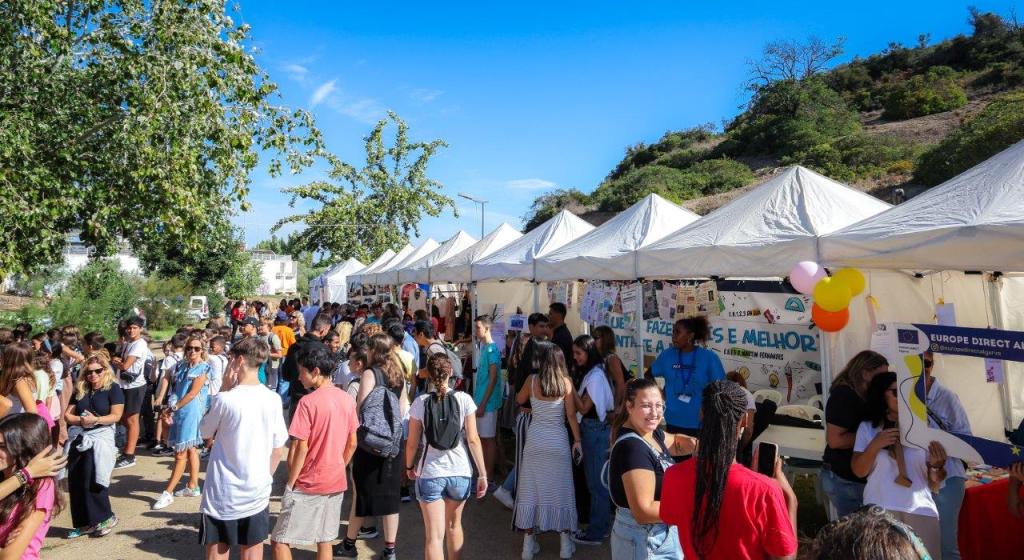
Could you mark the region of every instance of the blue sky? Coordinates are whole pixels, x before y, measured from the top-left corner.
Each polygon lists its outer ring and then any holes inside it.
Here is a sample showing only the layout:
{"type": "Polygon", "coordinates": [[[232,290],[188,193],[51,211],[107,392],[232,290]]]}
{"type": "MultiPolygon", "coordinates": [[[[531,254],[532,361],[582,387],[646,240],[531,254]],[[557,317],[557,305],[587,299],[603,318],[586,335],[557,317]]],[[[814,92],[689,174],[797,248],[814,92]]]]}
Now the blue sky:
{"type": "MultiPolygon", "coordinates": [[[[930,33],[933,41],[968,32],[967,3],[938,1],[830,3],[814,2],[514,2],[487,8],[484,3],[241,1],[238,19],[251,25],[253,45],[259,49],[258,60],[280,87],[284,105],[312,110],[331,150],[347,161],[360,164],[363,137],[389,108],[409,122],[413,139],[444,138],[450,145],[431,164],[430,173],[458,203],[460,216],[447,215],[422,221],[420,235],[442,241],[461,229],[480,236],[479,207],[455,195],[464,191],[487,200],[487,232],[504,220],[518,227],[532,200],[547,189],[571,186],[590,192],[634,143],[656,141],[666,130],[681,129],[734,116],[744,101],[745,60],[758,57],[762,45],[771,40],[846,37],[845,59],[881,51],[891,40],[913,45],[920,33],[930,33]]],[[[271,178],[261,171],[254,175],[250,198],[254,211],[238,218],[250,244],[268,237],[271,224],[294,211],[280,188],[324,177],[324,169],[318,166],[298,176],[271,178]]],[[[1009,14],[1014,1],[973,1],[980,10],[1009,14]]]]}

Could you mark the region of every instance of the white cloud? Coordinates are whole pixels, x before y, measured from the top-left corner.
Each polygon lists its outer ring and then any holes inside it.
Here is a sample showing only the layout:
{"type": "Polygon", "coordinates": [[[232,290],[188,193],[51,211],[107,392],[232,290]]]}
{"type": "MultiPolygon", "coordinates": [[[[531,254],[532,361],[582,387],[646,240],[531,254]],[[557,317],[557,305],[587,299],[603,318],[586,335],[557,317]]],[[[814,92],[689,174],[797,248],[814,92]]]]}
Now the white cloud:
{"type": "Polygon", "coordinates": [[[364,123],[374,124],[386,115],[388,109],[374,98],[363,98],[354,100],[331,100],[330,106],[339,112],[345,115],[364,123]]]}
{"type": "Polygon", "coordinates": [[[310,99],[310,106],[314,107],[322,102],[332,93],[336,90],[336,80],[331,80],[321,85],[315,90],[310,99]]]}
{"type": "Polygon", "coordinates": [[[537,190],[552,189],[558,185],[554,182],[538,178],[528,178],[526,179],[519,179],[506,181],[505,186],[507,188],[521,190],[537,190]]]}
{"type": "Polygon", "coordinates": [[[422,88],[417,88],[409,91],[409,97],[414,101],[425,104],[434,101],[444,93],[443,90],[422,88]]]}
{"type": "Polygon", "coordinates": [[[292,80],[299,81],[303,81],[306,77],[309,71],[308,68],[300,64],[292,63],[284,66],[283,69],[289,76],[292,80]]]}

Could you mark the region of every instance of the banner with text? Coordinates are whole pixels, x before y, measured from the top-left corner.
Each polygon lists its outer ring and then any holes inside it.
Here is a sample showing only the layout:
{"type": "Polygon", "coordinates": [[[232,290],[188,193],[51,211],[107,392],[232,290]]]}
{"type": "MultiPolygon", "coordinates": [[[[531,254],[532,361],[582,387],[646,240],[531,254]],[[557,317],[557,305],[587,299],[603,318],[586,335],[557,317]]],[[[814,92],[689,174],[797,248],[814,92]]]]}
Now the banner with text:
{"type": "Polygon", "coordinates": [[[820,343],[818,331],[809,325],[787,325],[739,321],[717,318],[711,321],[711,334],[708,347],[718,354],[726,371],[737,371],[744,377],[751,392],[768,388],[777,390],[784,396],[783,404],[801,403],[818,392],[815,385],[821,380],[820,343]]]}

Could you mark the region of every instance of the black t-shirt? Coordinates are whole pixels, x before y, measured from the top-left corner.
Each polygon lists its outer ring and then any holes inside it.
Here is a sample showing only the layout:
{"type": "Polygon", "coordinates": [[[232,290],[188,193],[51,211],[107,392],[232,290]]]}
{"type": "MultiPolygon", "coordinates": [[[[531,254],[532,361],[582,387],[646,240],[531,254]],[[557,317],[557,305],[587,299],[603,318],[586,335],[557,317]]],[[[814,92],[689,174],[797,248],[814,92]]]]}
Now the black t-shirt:
{"type": "MultiPolygon", "coordinates": [[[[609,479],[610,493],[614,503],[622,507],[628,507],[628,502],[622,478],[623,474],[631,470],[640,469],[654,472],[656,477],[655,500],[660,500],[662,481],[664,469],[651,448],[646,442],[634,437],[629,437],[623,439],[614,445],[610,455],[609,466],[609,479]]],[[[654,438],[661,448],[665,460],[672,461],[665,443],[665,433],[659,429],[654,432],[654,438]]],[[[627,428],[622,428],[618,434],[619,438],[628,433],[636,433],[627,428]]]]}
{"type": "MultiPolygon", "coordinates": [[[[110,388],[105,390],[89,391],[80,399],[76,399],[73,394],[70,404],[75,406],[76,415],[81,415],[83,411],[87,411],[94,416],[105,416],[109,414],[113,405],[123,405],[125,401],[123,390],[119,385],[113,384],[110,388]]],[[[98,428],[102,426],[96,426],[87,430],[98,428]]]]}
{"type": "MultiPolygon", "coordinates": [[[[845,385],[832,386],[825,408],[826,423],[841,427],[852,434],[855,434],[861,422],[866,420],[866,404],[851,386],[845,385]]],[[[826,446],[823,458],[823,463],[829,466],[831,471],[842,478],[852,481],[865,482],[865,479],[859,478],[854,475],[851,468],[853,449],[836,449],[826,446]]]]}
{"type": "MultiPolygon", "coordinates": [[[[554,330],[551,342],[560,348],[564,354],[566,367],[571,371],[575,369],[570,366],[574,363],[572,351],[573,338],[567,326],[564,323],[554,330]]],[[[579,387],[579,382],[583,379],[577,379],[573,376],[574,386],[579,387]]]]}

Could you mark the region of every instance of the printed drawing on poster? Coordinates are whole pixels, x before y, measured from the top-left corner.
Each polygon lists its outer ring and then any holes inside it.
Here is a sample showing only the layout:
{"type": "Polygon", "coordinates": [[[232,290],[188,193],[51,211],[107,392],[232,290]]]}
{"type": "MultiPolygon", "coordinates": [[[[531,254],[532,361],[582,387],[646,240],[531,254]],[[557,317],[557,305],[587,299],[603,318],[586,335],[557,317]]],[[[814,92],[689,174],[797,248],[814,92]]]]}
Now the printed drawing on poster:
{"type": "Polygon", "coordinates": [[[737,371],[746,379],[747,387],[751,392],[761,389],[774,389],[781,393],[786,404],[803,402],[817,393],[816,385],[821,379],[820,342],[818,330],[808,325],[787,325],[728,320],[714,317],[711,321],[711,334],[708,347],[718,354],[726,371],[737,371]]]}
{"type": "Polygon", "coordinates": [[[719,292],[721,316],[729,320],[786,324],[795,325],[810,324],[812,303],[811,298],[802,294],[749,292],[745,291],[728,291],[724,290],[719,292]]]}
{"type": "Polygon", "coordinates": [[[645,320],[658,319],[659,315],[658,302],[658,292],[661,282],[644,282],[642,285],[642,318],[645,320]]]}

